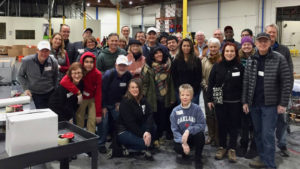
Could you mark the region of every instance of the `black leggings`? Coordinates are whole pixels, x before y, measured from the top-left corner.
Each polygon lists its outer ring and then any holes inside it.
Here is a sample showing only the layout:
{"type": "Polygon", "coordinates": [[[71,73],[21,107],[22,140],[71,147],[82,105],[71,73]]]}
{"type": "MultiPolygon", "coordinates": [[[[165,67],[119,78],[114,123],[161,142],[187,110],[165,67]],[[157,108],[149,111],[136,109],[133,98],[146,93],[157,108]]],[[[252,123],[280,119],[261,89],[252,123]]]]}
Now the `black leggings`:
{"type": "Polygon", "coordinates": [[[238,129],[240,125],[240,122],[242,110],[242,106],[240,102],[238,103],[230,103],[216,104],[215,109],[217,117],[219,136],[219,143],[221,147],[231,149],[236,149],[238,133],[238,129]],[[227,135],[228,133],[230,137],[229,141],[229,145],[227,148],[227,135]]]}
{"type": "MultiPolygon", "coordinates": [[[[188,146],[189,144],[190,148],[195,147],[195,156],[196,158],[194,159],[198,158],[198,159],[202,157],[202,152],[205,142],[204,133],[202,132],[200,132],[195,135],[189,135],[188,140],[188,146]]],[[[176,143],[175,141],[174,149],[177,154],[180,154],[185,155],[183,151],[182,144],[180,143],[176,143]]]]}

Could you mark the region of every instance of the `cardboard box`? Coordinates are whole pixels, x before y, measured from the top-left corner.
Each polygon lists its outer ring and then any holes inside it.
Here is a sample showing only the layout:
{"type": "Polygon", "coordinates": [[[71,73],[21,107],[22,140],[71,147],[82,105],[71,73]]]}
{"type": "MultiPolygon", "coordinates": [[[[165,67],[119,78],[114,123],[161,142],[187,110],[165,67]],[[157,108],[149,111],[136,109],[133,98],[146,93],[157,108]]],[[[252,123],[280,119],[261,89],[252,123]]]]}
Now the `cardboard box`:
{"type": "Polygon", "coordinates": [[[49,109],[36,109],[38,110],[33,110],[21,112],[13,113],[7,113],[6,126],[6,135],[5,148],[8,155],[11,156],[17,155],[44,149],[57,146],[58,144],[57,140],[58,136],[58,119],[57,115],[49,109]]]}
{"type": "Polygon", "coordinates": [[[8,53],[8,49],[11,49],[11,46],[0,46],[0,54],[3,55],[7,55],[8,53]]]}
{"type": "Polygon", "coordinates": [[[23,49],[24,48],[26,48],[26,45],[13,45],[11,49],[8,49],[8,56],[10,57],[14,57],[22,55],[23,49]]]}
{"type": "Polygon", "coordinates": [[[34,54],[38,51],[37,50],[36,48],[23,48],[22,51],[22,55],[25,56],[34,54]]]}

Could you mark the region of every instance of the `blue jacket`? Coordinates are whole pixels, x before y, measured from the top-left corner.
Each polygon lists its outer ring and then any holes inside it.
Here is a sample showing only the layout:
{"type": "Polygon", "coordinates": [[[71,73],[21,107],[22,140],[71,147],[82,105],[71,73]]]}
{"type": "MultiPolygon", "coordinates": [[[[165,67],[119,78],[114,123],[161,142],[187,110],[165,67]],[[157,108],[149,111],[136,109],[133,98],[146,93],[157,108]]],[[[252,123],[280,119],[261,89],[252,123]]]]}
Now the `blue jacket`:
{"type": "Polygon", "coordinates": [[[108,105],[113,105],[118,102],[121,102],[122,98],[126,92],[128,84],[132,77],[131,73],[128,71],[120,77],[119,77],[117,72],[115,68],[114,68],[105,72],[103,77],[102,80],[102,107],[106,107],[108,105]]]}
{"type": "Polygon", "coordinates": [[[175,107],[170,115],[171,127],[173,134],[175,143],[182,143],[182,136],[185,131],[185,130],[189,130],[190,135],[194,135],[200,132],[204,132],[205,131],[206,123],[203,112],[199,106],[193,103],[191,103],[191,105],[187,108],[182,108],[181,104],[175,107]]]}

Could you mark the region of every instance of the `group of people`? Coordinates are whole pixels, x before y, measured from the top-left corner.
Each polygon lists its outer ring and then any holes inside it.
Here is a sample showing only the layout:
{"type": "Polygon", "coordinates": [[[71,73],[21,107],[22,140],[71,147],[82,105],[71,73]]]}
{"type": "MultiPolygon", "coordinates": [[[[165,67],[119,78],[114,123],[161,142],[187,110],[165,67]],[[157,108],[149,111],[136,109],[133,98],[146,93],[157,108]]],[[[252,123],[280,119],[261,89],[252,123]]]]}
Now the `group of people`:
{"type": "Polygon", "coordinates": [[[171,35],[164,33],[160,33],[153,27],[148,28],[146,32],[137,32],[134,39],[129,37],[130,27],[124,26],[121,30],[121,37],[115,33],[108,34],[107,46],[100,46],[92,35],[93,31],[90,27],[83,31],[83,41],[73,43],[69,41],[70,29],[69,25],[62,25],[59,33],[54,33],[50,41],[42,41],[37,44],[38,53],[23,58],[18,77],[26,95],[32,96],[36,108],[49,108],[58,114],[59,121],[70,121],[79,126],[99,135],[98,149],[100,153],[107,153],[106,142],[110,135],[112,139],[112,151],[127,150],[141,151],[148,159],[153,159],[151,152],[164,143],[164,139],[173,139],[178,163],[189,161],[191,148],[195,147],[195,168],[202,168],[202,151],[205,144],[218,147],[215,157],[218,161],[223,159],[227,153],[230,162],[237,162],[236,156],[250,158],[259,157],[249,163],[252,168],[276,168],[275,159],[275,129],[279,147],[283,156],[288,156],[286,144],[286,133],[287,125],[285,115],[293,84],[293,65],[288,48],[276,42],[278,29],[275,24],[265,26],[265,32],[260,33],[254,38],[251,29],[244,29],[241,34],[241,43],[234,40],[233,28],[229,26],[224,27],[225,40],[220,29],[215,30],[211,39],[206,39],[204,33],[200,31],[196,33],[195,42],[188,38],[182,39],[181,34],[171,35]],[[205,106],[205,117],[199,105],[199,98],[202,90],[205,106]],[[205,130],[208,126],[208,135],[205,140],[205,130]],[[241,137],[239,145],[237,139],[241,137]]]}

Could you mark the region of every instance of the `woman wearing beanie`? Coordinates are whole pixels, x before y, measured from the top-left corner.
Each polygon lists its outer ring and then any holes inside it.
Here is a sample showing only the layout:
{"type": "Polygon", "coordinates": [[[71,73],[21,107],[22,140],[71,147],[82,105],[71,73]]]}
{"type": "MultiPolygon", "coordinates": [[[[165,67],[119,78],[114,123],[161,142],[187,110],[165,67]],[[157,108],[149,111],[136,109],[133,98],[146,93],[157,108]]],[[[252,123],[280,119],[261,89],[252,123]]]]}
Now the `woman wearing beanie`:
{"type": "MultiPolygon", "coordinates": [[[[249,114],[242,113],[241,122],[241,134],[240,147],[238,147],[237,152],[237,156],[246,158],[251,159],[257,156],[255,140],[254,141],[253,125],[252,120],[249,114]],[[248,147],[250,141],[250,148],[248,151],[248,147]]],[[[249,36],[244,36],[241,41],[241,45],[242,45],[241,49],[239,51],[239,55],[242,63],[245,68],[246,62],[246,61],[249,57],[255,53],[255,51],[253,41],[251,37],[249,36]]]]}
{"type": "Polygon", "coordinates": [[[246,63],[246,59],[247,60],[249,56],[253,55],[255,52],[253,40],[250,36],[244,36],[241,41],[241,46],[242,46],[240,50],[239,49],[239,54],[240,60],[244,67],[245,67],[246,63]]]}
{"type": "Polygon", "coordinates": [[[162,47],[158,47],[151,51],[149,56],[146,60],[146,65],[142,68],[141,77],[143,84],[143,93],[151,107],[152,107],[154,120],[157,126],[156,140],[162,138],[164,130],[169,133],[167,134],[171,134],[170,122],[169,117],[170,117],[170,113],[169,109],[172,104],[176,102],[175,94],[175,90],[173,82],[171,75],[171,61],[169,57],[163,51],[162,47]]]}

